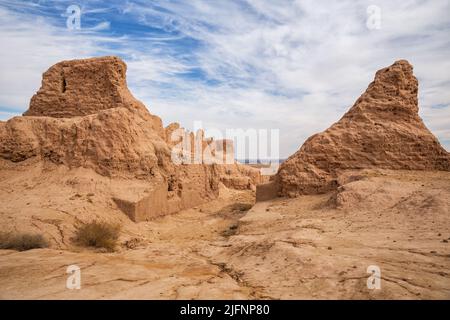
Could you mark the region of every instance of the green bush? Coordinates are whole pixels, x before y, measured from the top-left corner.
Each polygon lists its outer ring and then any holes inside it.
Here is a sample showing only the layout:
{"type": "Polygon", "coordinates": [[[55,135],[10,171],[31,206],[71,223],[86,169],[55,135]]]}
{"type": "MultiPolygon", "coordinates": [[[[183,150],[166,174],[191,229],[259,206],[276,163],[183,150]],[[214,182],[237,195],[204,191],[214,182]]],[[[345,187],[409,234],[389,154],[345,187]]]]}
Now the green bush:
{"type": "Polygon", "coordinates": [[[38,234],[21,233],[17,234],[5,233],[0,233],[0,249],[10,249],[14,250],[23,251],[39,248],[47,248],[49,245],[45,238],[42,235],[38,234]]]}
{"type": "Polygon", "coordinates": [[[83,246],[90,247],[103,248],[109,251],[114,251],[115,246],[116,247],[120,232],[120,225],[114,225],[102,222],[94,222],[82,225],[83,226],[79,227],[76,233],[75,239],[77,243],[83,246]]]}

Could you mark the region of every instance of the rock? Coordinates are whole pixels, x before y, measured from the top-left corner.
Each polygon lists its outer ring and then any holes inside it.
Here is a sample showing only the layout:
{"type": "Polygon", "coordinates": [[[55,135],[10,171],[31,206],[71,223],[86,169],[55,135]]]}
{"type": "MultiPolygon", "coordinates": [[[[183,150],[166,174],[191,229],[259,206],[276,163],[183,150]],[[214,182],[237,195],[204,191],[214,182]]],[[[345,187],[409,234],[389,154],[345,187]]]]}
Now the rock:
{"type": "Polygon", "coordinates": [[[315,294],[317,299],[412,299],[420,292],[423,299],[440,296],[444,299],[449,298],[450,283],[447,279],[450,262],[448,258],[448,243],[443,243],[434,236],[439,232],[447,236],[450,229],[450,172],[425,171],[383,170],[383,175],[379,174],[380,169],[365,169],[367,178],[347,183],[363,196],[352,206],[340,211],[326,204],[333,193],[302,196],[294,198],[274,199],[257,203],[243,216],[238,220],[239,232],[228,238],[227,246],[213,256],[215,263],[225,263],[225,267],[234,270],[247,285],[258,288],[258,292],[270,299],[312,299],[315,294]],[[367,268],[375,263],[380,266],[383,279],[394,279],[397,283],[382,280],[382,288],[374,297],[374,291],[367,289],[367,268]],[[405,268],[413,264],[418,268],[405,268]],[[431,249],[438,254],[428,254],[431,249]],[[427,183],[423,188],[420,183],[427,183]],[[382,267],[386,263],[388,268],[382,267]]]}
{"type": "Polygon", "coordinates": [[[276,179],[279,185],[278,192],[271,195],[292,196],[303,194],[323,193],[337,188],[339,184],[337,180],[339,175],[343,170],[352,169],[377,168],[400,170],[435,170],[450,171],[450,156],[433,135],[425,126],[418,114],[418,82],[413,73],[413,68],[406,60],[399,60],[389,67],[382,69],[377,72],[374,80],[349,111],[336,123],[322,133],[316,134],[307,139],[301,148],[280,166],[276,179]]]}
{"type": "Polygon", "coordinates": [[[71,167],[81,167],[91,168],[103,175],[127,175],[153,178],[151,171],[164,164],[169,159],[170,151],[164,140],[164,132],[161,119],[150,114],[142,103],[133,97],[126,86],[125,74],[126,66],[118,57],[104,57],[80,60],[64,61],[57,64],[44,73],[42,85],[37,94],[32,97],[29,110],[24,113],[25,117],[16,117],[0,125],[0,136],[3,142],[0,148],[0,157],[17,163],[34,157],[71,167]]]}
{"type": "Polygon", "coordinates": [[[238,163],[235,159],[233,141],[225,139],[216,141],[211,138],[205,139],[203,130],[200,130],[195,134],[184,129],[177,123],[173,123],[165,127],[166,141],[172,148],[172,153],[175,149],[184,163],[188,164],[197,163],[213,164],[212,163],[218,164],[217,168],[220,180],[226,187],[239,190],[254,190],[258,184],[263,183],[263,178],[259,169],[238,163]]]}
{"type": "Polygon", "coordinates": [[[263,179],[260,173],[259,169],[237,163],[218,166],[218,173],[221,181],[226,187],[239,190],[243,190],[252,189],[252,187],[262,183],[263,179]]]}
{"type": "MultiPolygon", "coordinates": [[[[164,129],[160,118],[151,114],[143,104],[132,96],[126,84],[126,64],[116,56],[95,58],[59,62],[44,73],[41,87],[31,100],[29,108],[22,117],[15,117],[5,122],[0,122],[0,169],[29,170],[31,163],[33,167],[53,168],[54,176],[60,175],[54,166],[74,170],[80,168],[91,170],[99,175],[115,179],[114,183],[125,186],[109,188],[98,202],[107,207],[116,205],[132,220],[138,222],[192,207],[218,197],[221,168],[216,164],[204,162],[201,158],[199,163],[173,163],[171,155],[176,143],[170,142],[168,136],[181,125],[173,124],[164,129]],[[133,192],[127,191],[127,186],[137,185],[133,192]]],[[[257,180],[257,172],[240,170],[235,174],[248,183],[236,187],[250,189],[257,180]]],[[[193,133],[186,132],[189,137],[198,138],[203,150],[214,141],[204,138],[203,132],[193,133]]],[[[93,173],[86,189],[94,190],[98,179],[93,173]]]]}
{"type": "Polygon", "coordinates": [[[83,116],[97,113],[102,110],[121,107],[132,108],[138,108],[143,106],[131,95],[126,84],[126,65],[120,58],[107,56],[109,57],[105,57],[77,60],[63,61],[56,64],[47,70],[43,75],[42,85],[38,92],[31,99],[29,108],[24,114],[24,116],[46,116],[60,118],[70,118],[78,116],[83,116]]]}

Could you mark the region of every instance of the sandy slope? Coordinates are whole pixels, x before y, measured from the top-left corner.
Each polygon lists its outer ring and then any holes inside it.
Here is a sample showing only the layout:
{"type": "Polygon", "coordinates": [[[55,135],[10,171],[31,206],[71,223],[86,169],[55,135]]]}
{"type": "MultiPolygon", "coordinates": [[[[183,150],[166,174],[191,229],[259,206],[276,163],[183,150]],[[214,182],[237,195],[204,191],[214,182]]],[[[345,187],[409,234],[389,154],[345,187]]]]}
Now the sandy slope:
{"type": "Polygon", "coordinates": [[[223,187],[220,198],[207,204],[150,222],[138,223],[132,231],[142,241],[137,243],[134,249],[127,249],[131,246],[128,242],[129,237],[122,237],[123,247],[116,253],[102,253],[74,247],[70,250],[38,249],[20,253],[7,250],[0,250],[0,298],[24,298],[37,299],[41,298],[72,299],[124,298],[135,299],[169,299],[182,298],[216,299],[223,298],[230,299],[247,298],[250,290],[239,285],[236,281],[208,259],[200,255],[198,251],[218,240],[225,240],[232,226],[251,206],[254,196],[251,192],[229,190],[223,187]],[[74,263],[82,269],[82,290],[74,291],[66,289],[66,267],[74,263]]]}
{"type": "Polygon", "coordinates": [[[338,195],[328,194],[320,196],[303,196],[296,199],[287,199],[258,203],[240,222],[239,235],[230,239],[231,246],[222,252],[217,259],[223,261],[251,286],[257,288],[258,296],[272,298],[337,298],[341,299],[396,298],[450,299],[450,247],[448,241],[450,237],[450,173],[425,173],[401,171],[397,172],[368,172],[360,176],[361,180],[344,185],[338,195]],[[367,268],[370,264],[381,267],[382,290],[367,290],[367,268]],[[339,208],[335,210],[336,198],[339,208]]]}
{"type": "Polygon", "coordinates": [[[249,191],[232,191],[222,187],[220,198],[204,205],[153,221],[138,224],[134,230],[142,241],[135,246],[124,244],[117,253],[101,253],[78,248],[67,250],[42,249],[25,252],[0,251],[0,298],[53,298],[81,299],[90,298],[219,299],[254,298],[293,299],[297,298],[384,299],[389,298],[412,299],[450,299],[450,215],[450,172],[365,171],[346,175],[348,182],[335,193],[305,196],[294,199],[280,199],[258,203],[247,212],[254,200],[254,194],[249,191]],[[66,266],[78,264],[82,270],[82,290],[66,290],[66,266]],[[368,290],[366,284],[368,276],[366,270],[369,265],[378,265],[381,269],[381,290],[368,290]]]}

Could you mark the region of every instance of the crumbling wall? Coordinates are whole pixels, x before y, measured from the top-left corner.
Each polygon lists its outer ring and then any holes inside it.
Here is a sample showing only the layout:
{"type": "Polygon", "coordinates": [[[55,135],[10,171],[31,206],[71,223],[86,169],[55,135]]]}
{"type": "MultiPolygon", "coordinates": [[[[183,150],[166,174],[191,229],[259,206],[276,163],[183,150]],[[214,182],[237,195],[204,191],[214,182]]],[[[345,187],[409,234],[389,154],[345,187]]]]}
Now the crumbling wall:
{"type": "Polygon", "coordinates": [[[316,134],[307,139],[301,148],[281,165],[277,175],[279,183],[279,189],[272,196],[295,196],[303,194],[323,193],[334,189],[338,186],[337,177],[340,171],[350,169],[378,168],[400,170],[450,170],[450,157],[448,152],[442,147],[437,139],[426,127],[418,114],[418,82],[413,73],[413,68],[406,60],[399,60],[392,65],[377,72],[374,80],[369,86],[364,94],[359,97],[351,109],[336,123],[322,133],[316,134]]]}

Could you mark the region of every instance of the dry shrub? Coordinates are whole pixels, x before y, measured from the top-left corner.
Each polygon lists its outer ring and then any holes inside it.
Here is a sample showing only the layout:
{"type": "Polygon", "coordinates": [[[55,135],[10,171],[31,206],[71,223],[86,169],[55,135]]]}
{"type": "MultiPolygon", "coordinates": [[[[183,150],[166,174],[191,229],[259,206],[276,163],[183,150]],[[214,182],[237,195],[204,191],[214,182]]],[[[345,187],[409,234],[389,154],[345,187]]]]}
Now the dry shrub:
{"type": "Polygon", "coordinates": [[[43,236],[39,234],[21,233],[16,234],[6,233],[0,233],[0,249],[10,249],[14,250],[23,251],[39,248],[47,248],[49,245],[47,241],[43,236]]]}
{"type": "Polygon", "coordinates": [[[109,251],[114,251],[120,234],[120,226],[107,223],[103,222],[97,222],[95,221],[90,223],[85,224],[78,228],[75,238],[76,242],[81,245],[88,247],[103,248],[109,251]]]}

